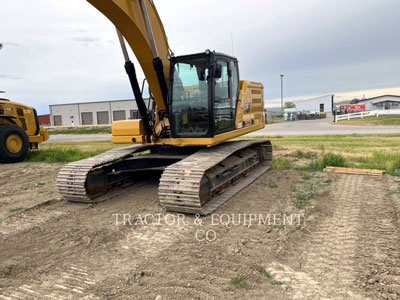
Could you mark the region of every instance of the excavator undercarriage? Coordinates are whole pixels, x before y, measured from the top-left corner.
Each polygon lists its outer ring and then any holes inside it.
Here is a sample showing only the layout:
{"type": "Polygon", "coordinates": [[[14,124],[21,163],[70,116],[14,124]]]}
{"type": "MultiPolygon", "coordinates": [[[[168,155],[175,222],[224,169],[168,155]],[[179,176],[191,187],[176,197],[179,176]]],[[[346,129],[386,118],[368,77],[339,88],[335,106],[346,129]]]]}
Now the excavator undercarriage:
{"type": "Polygon", "coordinates": [[[70,201],[90,203],[106,200],[112,189],[132,183],[135,173],[146,174],[147,171],[157,171],[162,172],[160,180],[159,191],[160,204],[169,211],[173,211],[205,215],[213,211],[268,170],[272,160],[272,148],[270,142],[265,140],[242,140],[244,141],[226,142],[213,147],[166,147],[135,145],[127,147],[113,149],[100,155],[65,165],[61,170],[57,178],[58,190],[64,198],[70,201]]]}

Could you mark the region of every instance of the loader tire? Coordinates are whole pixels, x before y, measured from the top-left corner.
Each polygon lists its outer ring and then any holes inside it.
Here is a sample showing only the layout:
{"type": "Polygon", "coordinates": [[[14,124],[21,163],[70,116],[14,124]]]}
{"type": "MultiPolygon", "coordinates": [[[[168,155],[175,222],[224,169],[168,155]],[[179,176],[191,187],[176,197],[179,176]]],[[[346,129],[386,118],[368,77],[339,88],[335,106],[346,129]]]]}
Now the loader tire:
{"type": "Polygon", "coordinates": [[[22,128],[17,125],[13,124],[0,124],[0,163],[15,163],[23,161],[25,158],[29,149],[29,138],[26,133],[22,128]]]}

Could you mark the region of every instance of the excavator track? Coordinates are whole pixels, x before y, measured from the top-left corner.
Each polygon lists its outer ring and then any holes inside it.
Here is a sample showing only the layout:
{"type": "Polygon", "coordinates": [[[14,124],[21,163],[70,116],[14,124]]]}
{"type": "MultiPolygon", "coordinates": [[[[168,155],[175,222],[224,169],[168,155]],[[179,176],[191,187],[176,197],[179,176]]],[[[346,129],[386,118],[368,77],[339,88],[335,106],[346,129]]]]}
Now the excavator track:
{"type": "Polygon", "coordinates": [[[266,140],[245,140],[247,141],[226,142],[215,146],[202,149],[197,152],[178,162],[167,167],[164,171],[160,180],[159,191],[160,204],[169,211],[174,211],[195,214],[206,215],[211,213],[220,206],[240,191],[249,185],[268,170],[272,162],[272,147],[270,141],[266,140]]]}
{"type": "Polygon", "coordinates": [[[57,178],[57,187],[63,198],[69,201],[88,203],[104,201],[122,193],[132,181],[129,171],[140,172],[148,170],[164,170],[160,178],[159,193],[160,204],[169,211],[205,215],[209,214],[254,181],[268,170],[272,161],[272,147],[269,140],[245,140],[244,141],[226,142],[215,146],[204,148],[182,156],[178,154],[165,155],[158,155],[154,153],[154,146],[135,145],[127,147],[113,149],[99,155],[65,165],[60,171],[57,178]],[[134,153],[142,152],[140,156],[134,157],[134,153]],[[110,191],[115,184],[119,187],[110,191]],[[147,154],[142,153],[147,150],[151,151],[147,154]],[[157,159],[160,163],[154,163],[157,159]],[[142,163],[138,160],[142,158],[142,163]]]}
{"type": "Polygon", "coordinates": [[[92,199],[101,195],[110,187],[108,183],[103,181],[88,183],[88,179],[96,178],[96,176],[90,176],[96,172],[101,172],[101,168],[108,165],[131,156],[135,153],[141,151],[146,150],[148,147],[141,145],[134,145],[127,147],[113,149],[99,155],[78,161],[66,164],[60,171],[57,178],[57,185],[59,193],[61,194],[63,198],[69,201],[92,203],[92,199]]]}

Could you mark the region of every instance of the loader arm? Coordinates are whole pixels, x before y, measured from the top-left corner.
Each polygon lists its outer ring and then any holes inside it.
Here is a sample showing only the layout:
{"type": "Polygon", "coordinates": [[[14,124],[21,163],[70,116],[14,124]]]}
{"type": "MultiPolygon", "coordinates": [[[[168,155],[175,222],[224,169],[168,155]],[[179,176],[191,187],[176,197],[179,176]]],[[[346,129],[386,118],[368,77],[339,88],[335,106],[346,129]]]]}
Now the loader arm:
{"type": "Polygon", "coordinates": [[[129,44],[142,68],[152,93],[158,110],[165,111],[166,105],[162,88],[163,84],[168,87],[168,79],[170,68],[170,63],[167,57],[170,53],[167,39],[163,25],[152,0],[88,0],[92,5],[106,16],[116,27],[129,44]],[[163,79],[165,82],[160,82],[154,67],[154,60],[159,58],[158,62],[162,62],[163,79]]]}

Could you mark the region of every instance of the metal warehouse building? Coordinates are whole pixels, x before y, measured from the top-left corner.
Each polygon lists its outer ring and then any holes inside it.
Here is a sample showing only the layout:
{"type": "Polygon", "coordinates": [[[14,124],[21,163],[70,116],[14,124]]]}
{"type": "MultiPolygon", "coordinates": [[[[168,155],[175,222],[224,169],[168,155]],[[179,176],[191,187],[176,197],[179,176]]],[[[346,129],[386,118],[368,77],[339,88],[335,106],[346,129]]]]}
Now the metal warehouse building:
{"type": "MultiPolygon", "coordinates": [[[[112,121],[131,119],[136,119],[140,117],[138,111],[136,101],[132,99],[125,100],[113,100],[109,101],[87,102],[49,105],[51,126],[66,126],[89,125],[111,124],[112,121]]],[[[145,99],[146,105],[149,99],[145,99]]]]}
{"type": "Polygon", "coordinates": [[[365,107],[366,111],[377,110],[379,110],[400,109],[400,96],[394,95],[384,95],[376,97],[361,100],[357,103],[360,104],[365,104],[365,107]]]}
{"type": "Polygon", "coordinates": [[[314,98],[303,100],[301,100],[295,101],[296,109],[296,111],[302,111],[315,112],[313,113],[319,112],[332,113],[332,112],[334,105],[334,95],[324,95],[326,96],[322,96],[314,98]]]}

